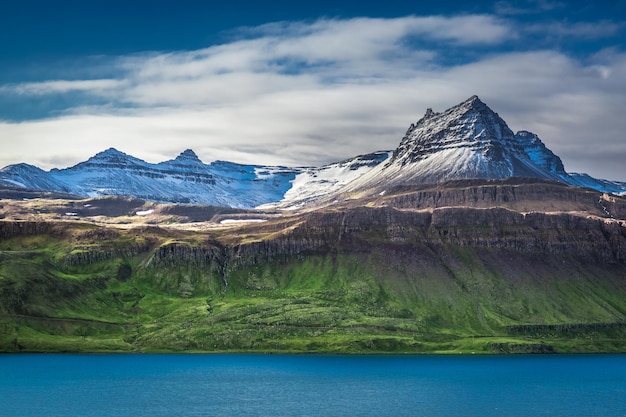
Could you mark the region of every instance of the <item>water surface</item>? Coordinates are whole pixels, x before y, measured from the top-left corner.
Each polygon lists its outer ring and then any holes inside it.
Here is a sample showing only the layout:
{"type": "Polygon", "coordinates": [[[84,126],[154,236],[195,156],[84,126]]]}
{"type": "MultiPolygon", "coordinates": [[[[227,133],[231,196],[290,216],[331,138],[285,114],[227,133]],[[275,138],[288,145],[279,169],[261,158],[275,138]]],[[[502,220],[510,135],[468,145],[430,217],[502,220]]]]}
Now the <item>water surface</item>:
{"type": "Polygon", "coordinates": [[[586,416],[626,416],[626,355],[550,356],[325,356],[285,355],[0,355],[0,416],[20,417],[47,416],[360,416],[586,416]]]}

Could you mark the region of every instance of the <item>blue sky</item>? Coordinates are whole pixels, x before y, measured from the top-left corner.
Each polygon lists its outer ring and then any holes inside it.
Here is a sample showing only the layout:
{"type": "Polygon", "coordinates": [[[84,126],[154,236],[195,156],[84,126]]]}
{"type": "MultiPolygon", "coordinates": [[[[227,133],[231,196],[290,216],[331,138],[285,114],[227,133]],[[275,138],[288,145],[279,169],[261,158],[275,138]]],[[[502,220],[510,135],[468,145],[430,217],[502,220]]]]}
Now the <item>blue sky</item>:
{"type": "Polygon", "coordinates": [[[425,2],[348,0],[300,2],[205,1],[17,0],[4,2],[0,16],[0,136],[2,147],[0,166],[25,161],[47,169],[72,165],[110,146],[153,163],[171,158],[190,147],[207,163],[217,159],[246,163],[297,165],[318,165],[373,151],[396,148],[408,126],[420,118],[429,106],[439,112],[475,94],[501,115],[513,130],[532,130],[563,160],[568,171],[586,172],[598,177],[626,181],[626,1],[507,0],[477,3],[446,0],[425,2]]]}

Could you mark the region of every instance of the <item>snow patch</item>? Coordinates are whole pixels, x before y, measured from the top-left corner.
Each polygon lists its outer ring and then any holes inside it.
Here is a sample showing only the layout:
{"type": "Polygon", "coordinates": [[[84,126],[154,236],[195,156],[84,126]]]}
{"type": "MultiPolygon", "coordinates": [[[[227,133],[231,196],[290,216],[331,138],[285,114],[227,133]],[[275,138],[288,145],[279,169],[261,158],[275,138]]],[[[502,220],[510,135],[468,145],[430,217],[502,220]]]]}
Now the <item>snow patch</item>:
{"type": "Polygon", "coordinates": [[[2,179],[3,182],[9,183],[15,185],[19,187],[26,188],[28,188],[24,183],[9,179],[2,179]]]}
{"type": "Polygon", "coordinates": [[[260,208],[279,208],[289,210],[298,209],[311,202],[333,193],[355,180],[360,178],[380,165],[391,156],[391,151],[381,151],[367,155],[361,155],[351,159],[326,165],[318,168],[306,168],[291,180],[291,188],[285,192],[283,199],[277,203],[260,206],[260,208]]]}
{"type": "Polygon", "coordinates": [[[225,219],[220,221],[220,224],[235,224],[239,223],[258,222],[265,222],[268,220],[264,219],[225,219]]]}

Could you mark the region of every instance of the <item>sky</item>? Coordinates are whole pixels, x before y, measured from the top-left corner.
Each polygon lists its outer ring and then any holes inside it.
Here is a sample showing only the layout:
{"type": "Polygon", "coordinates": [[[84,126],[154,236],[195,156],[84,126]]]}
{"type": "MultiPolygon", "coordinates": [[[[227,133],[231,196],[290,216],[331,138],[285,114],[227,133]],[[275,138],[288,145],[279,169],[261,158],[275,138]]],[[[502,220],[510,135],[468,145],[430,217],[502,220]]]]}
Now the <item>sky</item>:
{"type": "Polygon", "coordinates": [[[153,163],[173,159],[188,147],[206,163],[218,160],[265,165],[318,166],[374,151],[395,149],[410,125],[421,118],[428,107],[440,112],[476,94],[506,121],[511,129],[535,132],[551,150],[561,157],[568,172],[584,172],[599,178],[626,181],[626,0],[505,0],[478,2],[457,1],[355,0],[278,1],[100,0],[4,0],[0,18],[0,167],[23,161],[45,169],[69,167],[111,147],[153,163]]]}

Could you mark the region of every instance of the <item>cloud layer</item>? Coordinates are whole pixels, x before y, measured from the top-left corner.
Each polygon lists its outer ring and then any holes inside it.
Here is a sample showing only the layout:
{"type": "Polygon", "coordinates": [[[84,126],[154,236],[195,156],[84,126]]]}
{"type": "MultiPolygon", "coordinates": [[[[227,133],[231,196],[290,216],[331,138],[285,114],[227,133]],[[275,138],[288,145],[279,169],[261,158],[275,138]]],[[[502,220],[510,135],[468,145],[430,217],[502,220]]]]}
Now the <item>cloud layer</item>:
{"type": "Polygon", "coordinates": [[[595,176],[626,181],[626,120],[622,114],[626,106],[626,53],[610,47],[580,55],[544,46],[546,42],[530,43],[530,39],[567,36],[569,40],[609,37],[623,29],[611,22],[565,24],[523,25],[491,15],[465,15],[394,18],[322,19],[310,22],[281,22],[233,31],[229,42],[199,50],[114,57],[107,62],[110,78],[90,79],[78,77],[0,86],[0,93],[17,101],[45,96],[66,104],[62,114],[39,120],[0,123],[3,146],[0,165],[25,161],[47,168],[68,166],[111,146],[152,162],[173,158],[184,149],[193,148],[206,163],[218,159],[244,163],[296,165],[318,165],[377,150],[395,148],[410,124],[420,118],[428,106],[441,111],[476,93],[515,130],[528,129],[538,134],[553,151],[563,158],[567,171],[587,172],[595,176]]]}

